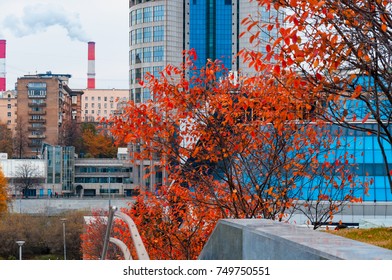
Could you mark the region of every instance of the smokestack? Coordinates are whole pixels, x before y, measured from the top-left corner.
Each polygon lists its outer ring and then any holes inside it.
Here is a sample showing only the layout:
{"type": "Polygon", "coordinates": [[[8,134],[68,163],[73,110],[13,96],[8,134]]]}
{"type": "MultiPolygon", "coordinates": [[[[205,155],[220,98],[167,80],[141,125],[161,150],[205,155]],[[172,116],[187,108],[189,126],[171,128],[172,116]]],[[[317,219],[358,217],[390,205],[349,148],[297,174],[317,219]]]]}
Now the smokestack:
{"type": "Polygon", "coordinates": [[[6,91],[6,40],[0,40],[0,91],[6,91]]]}
{"type": "Polygon", "coordinates": [[[88,62],[87,85],[87,89],[95,89],[95,42],[88,42],[88,62]]]}

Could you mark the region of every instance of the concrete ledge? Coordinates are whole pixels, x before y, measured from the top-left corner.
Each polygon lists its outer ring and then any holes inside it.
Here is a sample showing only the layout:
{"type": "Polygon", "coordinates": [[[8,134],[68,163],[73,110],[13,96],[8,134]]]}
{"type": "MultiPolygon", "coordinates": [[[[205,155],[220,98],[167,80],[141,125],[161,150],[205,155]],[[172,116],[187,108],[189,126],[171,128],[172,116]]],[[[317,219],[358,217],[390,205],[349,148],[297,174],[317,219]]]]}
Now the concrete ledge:
{"type": "MultiPolygon", "coordinates": [[[[81,210],[90,211],[103,209],[108,211],[109,205],[108,199],[66,198],[52,198],[50,199],[20,199],[14,200],[10,203],[9,208],[9,212],[14,213],[36,214],[40,214],[51,215],[59,214],[66,211],[81,210]]],[[[113,198],[111,201],[111,205],[116,206],[119,208],[128,208],[130,203],[133,201],[131,198],[123,199],[119,199],[113,198]]]]}
{"type": "Polygon", "coordinates": [[[324,260],[328,259],[333,260],[343,259],[348,260],[392,260],[392,251],[375,246],[352,240],[324,232],[315,231],[311,229],[264,219],[244,219],[240,220],[222,220],[218,222],[217,226],[211,236],[200,255],[198,259],[205,260],[227,260],[231,259],[268,260],[324,260]]]}

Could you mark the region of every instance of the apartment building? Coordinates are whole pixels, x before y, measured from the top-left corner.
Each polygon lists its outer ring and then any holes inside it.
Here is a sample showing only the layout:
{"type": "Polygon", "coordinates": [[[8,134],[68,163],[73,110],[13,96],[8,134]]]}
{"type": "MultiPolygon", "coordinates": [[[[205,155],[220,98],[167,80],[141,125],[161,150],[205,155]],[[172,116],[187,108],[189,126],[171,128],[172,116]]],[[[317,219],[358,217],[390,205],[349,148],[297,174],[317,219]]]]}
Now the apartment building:
{"type": "Polygon", "coordinates": [[[86,89],[82,91],[84,92],[81,103],[82,109],[82,122],[98,122],[103,119],[107,119],[114,115],[120,114],[122,110],[127,103],[129,99],[129,89],[86,89]]]}
{"type": "Polygon", "coordinates": [[[68,82],[71,77],[69,74],[54,74],[48,72],[44,74],[28,75],[18,78],[17,83],[17,110],[18,122],[22,123],[26,126],[27,134],[27,148],[23,156],[26,157],[37,157],[44,143],[55,145],[63,144],[63,140],[68,131],[72,129],[72,123],[81,123],[81,100],[83,91],[79,90],[73,90],[68,86],[68,82]]]}
{"type": "Polygon", "coordinates": [[[7,124],[7,127],[13,132],[16,125],[17,102],[17,94],[15,90],[9,90],[7,91],[0,91],[0,122],[3,123],[7,124]]]}

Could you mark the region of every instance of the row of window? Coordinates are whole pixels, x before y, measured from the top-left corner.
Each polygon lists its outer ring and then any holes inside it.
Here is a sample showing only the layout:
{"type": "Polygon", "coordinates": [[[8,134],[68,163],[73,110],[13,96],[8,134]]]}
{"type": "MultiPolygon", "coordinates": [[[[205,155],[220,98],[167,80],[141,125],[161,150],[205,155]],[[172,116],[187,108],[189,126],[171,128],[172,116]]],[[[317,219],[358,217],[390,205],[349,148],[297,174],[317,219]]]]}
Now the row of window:
{"type": "MultiPolygon", "coordinates": [[[[85,109],[90,108],[88,107],[95,108],[95,103],[90,103],[92,104],[86,103],[85,104],[85,109]]],[[[97,108],[100,109],[101,109],[102,106],[101,103],[97,103],[97,108]]],[[[108,104],[106,103],[104,103],[103,106],[105,109],[108,108],[108,104]]],[[[114,109],[112,108],[114,108],[114,104],[112,103],[110,103],[110,108],[114,109]]]]}
{"type": "MultiPolygon", "coordinates": [[[[75,177],[75,183],[109,183],[109,178],[107,177],[86,177],[88,178],[82,177],[75,177]]],[[[123,178],[113,177],[111,178],[110,179],[110,183],[123,183],[124,180],[122,179],[126,179],[128,178],[123,178]]]]}
{"type": "Polygon", "coordinates": [[[126,168],[122,167],[78,167],[76,172],[85,173],[127,173],[132,172],[132,168],[130,167],[126,168]]]}
{"type": "Polygon", "coordinates": [[[142,9],[137,9],[132,11],[130,15],[130,26],[134,26],[138,24],[153,22],[162,21],[164,20],[164,8],[163,4],[158,6],[150,7],[146,7],[142,9]]]}
{"type": "Polygon", "coordinates": [[[133,45],[144,43],[156,42],[160,42],[164,40],[164,27],[165,26],[161,25],[160,26],[148,27],[141,28],[132,30],[130,33],[130,44],[133,45]]]}
{"type": "MultiPolygon", "coordinates": [[[[104,110],[103,113],[105,116],[108,114],[108,110],[104,110]]],[[[89,110],[85,110],[85,115],[88,115],[89,114],[89,110]]],[[[100,115],[101,115],[101,110],[97,110],[97,114],[100,115]]],[[[115,110],[110,110],[110,114],[114,114],[115,110]]],[[[91,114],[95,114],[95,110],[91,110],[91,114]]]]}
{"type": "MultiPolygon", "coordinates": [[[[108,101],[108,97],[106,96],[104,96],[103,101],[108,101]]],[[[95,101],[95,96],[91,96],[91,101],[95,101]]],[[[110,101],[114,101],[114,97],[112,95],[110,98],[110,101]]],[[[85,101],[88,101],[89,99],[89,97],[87,96],[85,96],[85,101]]],[[[97,99],[99,101],[101,101],[102,97],[101,99],[101,96],[98,96],[97,99]]]]}
{"type": "Polygon", "coordinates": [[[154,77],[158,77],[163,68],[162,66],[157,66],[153,67],[148,67],[138,68],[130,70],[130,84],[136,84],[140,82],[145,76],[148,73],[152,74],[154,77]]]}
{"type": "Polygon", "coordinates": [[[163,46],[155,46],[153,47],[148,47],[131,50],[130,55],[130,64],[133,65],[141,63],[160,62],[164,61],[164,50],[163,46]]]}

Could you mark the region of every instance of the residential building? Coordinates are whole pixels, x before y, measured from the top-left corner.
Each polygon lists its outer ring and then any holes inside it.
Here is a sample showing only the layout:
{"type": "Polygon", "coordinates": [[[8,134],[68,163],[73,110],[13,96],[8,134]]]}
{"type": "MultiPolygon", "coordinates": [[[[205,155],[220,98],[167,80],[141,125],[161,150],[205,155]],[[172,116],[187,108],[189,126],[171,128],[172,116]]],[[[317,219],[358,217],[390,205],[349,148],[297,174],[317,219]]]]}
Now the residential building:
{"type": "Polygon", "coordinates": [[[63,144],[66,134],[72,130],[73,124],[81,123],[81,98],[83,91],[69,89],[68,82],[72,75],[64,74],[54,74],[48,72],[44,74],[28,75],[18,78],[17,83],[17,109],[18,121],[22,124],[26,124],[28,133],[27,145],[28,149],[23,156],[28,157],[34,157],[38,156],[43,143],[47,143],[51,145],[56,145],[63,144]]]}
{"type": "Polygon", "coordinates": [[[15,90],[9,90],[7,91],[0,91],[0,122],[7,124],[7,127],[13,132],[16,125],[17,101],[17,94],[15,90]]]}
{"type": "Polygon", "coordinates": [[[82,122],[98,122],[103,119],[107,119],[114,115],[120,114],[123,108],[127,103],[129,99],[129,89],[86,89],[82,91],[84,92],[81,103],[82,109],[82,122]]]}
{"type": "MultiPolygon", "coordinates": [[[[275,11],[268,11],[258,6],[257,1],[241,0],[160,0],[155,1],[141,0],[129,0],[130,46],[130,99],[138,103],[144,102],[152,97],[149,90],[138,85],[148,71],[155,76],[168,64],[179,66],[183,61],[182,50],[195,49],[198,57],[196,66],[201,67],[206,63],[207,59],[220,59],[227,69],[231,71],[240,71],[246,74],[254,73],[253,68],[249,68],[237,55],[242,48],[256,49],[249,41],[249,34],[239,38],[241,33],[247,28],[241,24],[242,19],[251,13],[262,23],[268,22],[275,11]]],[[[257,50],[264,51],[270,35],[274,30],[269,31],[265,29],[260,37],[261,43],[257,46],[257,50]]]]}

